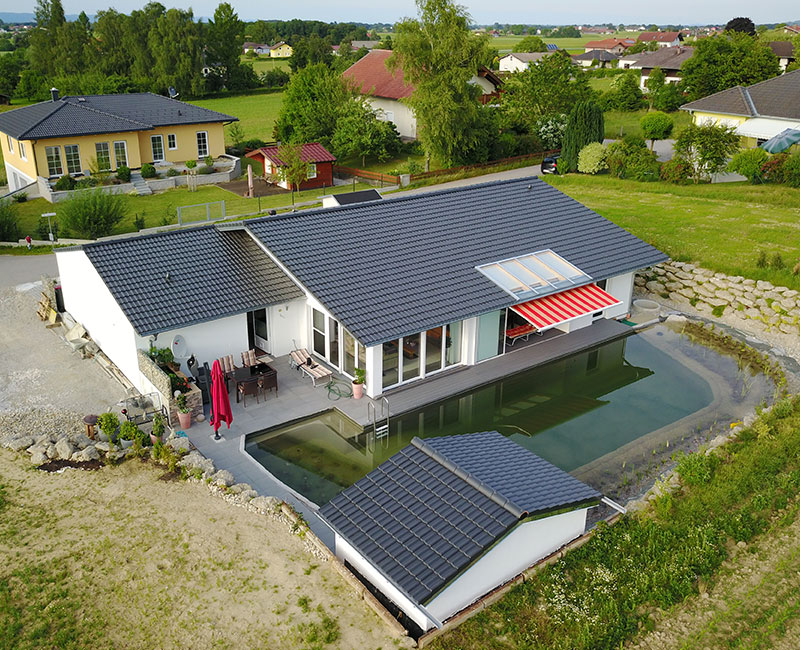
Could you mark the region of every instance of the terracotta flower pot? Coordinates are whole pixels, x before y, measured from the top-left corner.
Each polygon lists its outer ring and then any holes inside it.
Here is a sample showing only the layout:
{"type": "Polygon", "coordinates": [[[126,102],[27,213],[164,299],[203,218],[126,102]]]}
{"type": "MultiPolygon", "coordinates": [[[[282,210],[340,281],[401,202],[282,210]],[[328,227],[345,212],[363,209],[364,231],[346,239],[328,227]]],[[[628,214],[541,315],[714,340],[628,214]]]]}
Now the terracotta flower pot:
{"type": "Polygon", "coordinates": [[[360,399],[363,397],[364,389],[364,384],[352,382],[353,398],[356,399],[360,399]]]}
{"type": "Polygon", "coordinates": [[[152,445],[155,445],[160,439],[159,437],[152,433],[150,433],[150,437],[152,445]]]}
{"type": "Polygon", "coordinates": [[[190,412],[186,413],[178,412],[178,418],[181,429],[186,429],[190,428],[192,420],[192,413],[190,412]]]}

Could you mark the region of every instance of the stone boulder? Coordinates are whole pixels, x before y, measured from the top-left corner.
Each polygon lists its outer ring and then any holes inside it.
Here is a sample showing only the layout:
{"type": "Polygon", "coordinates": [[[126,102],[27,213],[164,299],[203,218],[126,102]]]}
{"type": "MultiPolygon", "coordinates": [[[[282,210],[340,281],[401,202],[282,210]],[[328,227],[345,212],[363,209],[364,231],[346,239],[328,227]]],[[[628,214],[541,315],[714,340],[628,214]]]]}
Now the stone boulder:
{"type": "Polygon", "coordinates": [[[76,451],[75,447],[70,443],[68,439],[62,438],[56,443],[55,448],[55,453],[57,454],[57,458],[65,460],[69,460],[76,451]]]}
{"type": "Polygon", "coordinates": [[[105,453],[109,452],[111,446],[109,442],[100,440],[95,442],[94,446],[97,451],[101,451],[105,453]]]}
{"type": "Polygon", "coordinates": [[[190,445],[189,439],[186,437],[175,437],[167,440],[165,444],[172,449],[176,451],[189,451],[190,445]]]}
{"type": "Polygon", "coordinates": [[[211,484],[220,487],[227,487],[233,485],[234,481],[232,473],[226,470],[218,470],[211,478],[211,484]]]}
{"type": "Polygon", "coordinates": [[[231,485],[228,492],[232,494],[238,494],[252,490],[252,488],[249,484],[243,483],[236,483],[238,484],[231,485]]]}
{"type": "Polygon", "coordinates": [[[212,460],[205,457],[197,451],[192,451],[178,462],[178,466],[185,467],[190,473],[194,470],[199,470],[203,473],[203,477],[207,478],[213,475],[215,470],[214,465],[212,460]]]}
{"type": "Polygon", "coordinates": [[[270,496],[256,496],[248,503],[260,513],[263,514],[272,511],[279,506],[280,502],[276,497],[270,496]]]}
{"type": "Polygon", "coordinates": [[[11,438],[4,441],[3,446],[4,447],[16,452],[21,451],[33,445],[33,437],[29,436],[23,436],[15,438],[11,438]]]}
{"type": "Polygon", "coordinates": [[[68,437],[75,447],[80,450],[84,449],[89,446],[95,444],[85,433],[81,432],[80,433],[74,434],[68,437]]]}
{"type": "Polygon", "coordinates": [[[97,449],[94,445],[90,445],[77,452],[76,456],[78,461],[88,461],[97,460],[101,457],[97,449]]]}
{"type": "Polygon", "coordinates": [[[38,448],[35,452],[31,454],[31,462],[34,466],[38,466],[48,462],[49,458],[41,449],[42,448],[38,448]]]}

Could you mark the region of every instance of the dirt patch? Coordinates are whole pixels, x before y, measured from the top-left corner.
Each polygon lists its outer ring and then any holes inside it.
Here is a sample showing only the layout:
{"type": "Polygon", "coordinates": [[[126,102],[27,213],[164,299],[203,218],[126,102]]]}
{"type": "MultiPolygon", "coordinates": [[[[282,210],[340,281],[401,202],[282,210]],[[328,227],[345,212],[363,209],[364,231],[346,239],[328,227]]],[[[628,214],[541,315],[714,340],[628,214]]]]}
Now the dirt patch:
{"type": "Polygon", "coordinates": [[[157,481],[163,470],[133,461],[91,472],[29,472],[22,456],[0,449],[0,585],[0,648],[58,647],[63,648],[388,648],[396,645],[386,628],[329,564],[307,554],[302,541],[277,519],[236,508],[209,493],[204,484],[157,481]]]}
{"type": "MultiPolygon", "coordinates": [[[[263,178],[254,177],[254,197],[261,197],[282,194],[290,198],[291,192],[272,184],[267,183],[263,178]]],[[[247,196],[248,184],[246,177],[245,178],[217,185],[220,187],[241,196],[247,196]]]]}
{"type": "Polygon", "coordinates": [[[98,460],[84,461],[60,460],[52,460],[37,467],[37,469],[49,472],[58,472],[66,468],[72,468],[84,470],[97,470],[103,468],[104,464],[98,460]]]}
{"type": "Polygon", "coordinates": [[[640,637],[625,647],[640,650],[650,650],[738,648],[792,650],[800,647],[800,519],[797,515],[799,504],[794,504],[778,518],[768,532],[758,537],[749,546],[737,547],[733,556],[720,568],[713,586],[700,585],[700,595],[686,601],[672,611],[656,616],[655,630],[640,637]]]}

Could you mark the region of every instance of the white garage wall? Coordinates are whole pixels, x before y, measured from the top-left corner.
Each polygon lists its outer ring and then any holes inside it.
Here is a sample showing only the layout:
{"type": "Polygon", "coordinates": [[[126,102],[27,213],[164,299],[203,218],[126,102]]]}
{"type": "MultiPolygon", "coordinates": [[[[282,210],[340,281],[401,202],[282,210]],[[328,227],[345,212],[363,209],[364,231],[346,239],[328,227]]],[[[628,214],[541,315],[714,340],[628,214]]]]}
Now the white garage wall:
{"type": "Polygon", "coordinates": [[[392,121],[397,128],[398,132],[401,137],[411,138],[415,139],[417,136],[417,130],[416,119],[411,109],[407,106],[399,101],[380,97],[368,97],[367,100],[372,107],[378,114],[378,118],[385,120],[392,121]]]}
{"type": "Polygon", "coordinates": [[[83,250],[56,251],[56,254],[63,296],[66,309],[76,321],[82,324],[92,338],[109,358],[140,391],[149,392],[150,387],[143,385],[136,353],[136,335],[132,326],[83,250]]]}
{"type": "Polygon", "coordinates": [[[587,508],[577,510],[521,524],[496,545],[465,572],[425,605],[427,610],[440,621],[444,621],[471,604],[493,589],[511,579],[542,558],[584,533],[587,508]]]}

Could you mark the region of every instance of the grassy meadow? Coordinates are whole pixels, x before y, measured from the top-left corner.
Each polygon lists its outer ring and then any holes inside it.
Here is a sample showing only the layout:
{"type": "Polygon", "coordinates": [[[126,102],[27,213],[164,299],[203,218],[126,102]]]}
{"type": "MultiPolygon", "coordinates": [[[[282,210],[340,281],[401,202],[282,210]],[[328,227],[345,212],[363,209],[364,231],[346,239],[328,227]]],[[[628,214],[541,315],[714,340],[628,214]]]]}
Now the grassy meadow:
{"type": "Polygon", "coordinates": [[[800,290],[800,276],[792,273],[792,268],[800,259],[800,190],[781,185],[764,185],[754,186],[744,183],[700,184],[683,186],[659,182],[649,183],[613,178],[607,175],[594,176],[571,174],[566,176],[548,176],[546,180],[565,193],[670,255],[674,259],[699,262],[703,266],[723,273],[761,279],[800,290]],[[758,268],[756,262],[761,250],[770,258],[780,252],[787,269],[758,268]]]}
{"type": "MultiPolygon", "coordinates": [[[[243,131],[245,139],[256,138],[270,142],[273,138],[273,128],[282,104],[283,96],[282,90],[271,93],[263,94],[241,95],[219,98],[194,100],[189,102],[198,106],[232,115],[239,118],[243,131]]],[[[232,144],[228,140],[228,136],[226,131],[226,144],[232,144]]]]}
{"type": "MultiPolygon", "coordinates": [[[[615,139],[625,135],[631,134],[642,135],[640,124],[640,120],[648,111],[646,108],[641,110],[628,112],[620,111],[607,111],[604,113],[605,133],[605,138],[615,139]]],[[[686,111],[679,110],[669,114],[674,122],[673,137],[691,123],[691,115],[686,111]]],[[[593,79],[590,81],[603,81],[610,80],[610,78],[593,79]]]]}
{"type": "Polygon", "coordinates": [[[256,74],[261,74],[268,71],[276,69],[281,69],[289,73],[290,69],[288,59],[284,58],[273,58],[266,56],[261,56],[255,59],[243,56],[240,59],[242,63],[252,64],[254,70],[256,74]]]}

